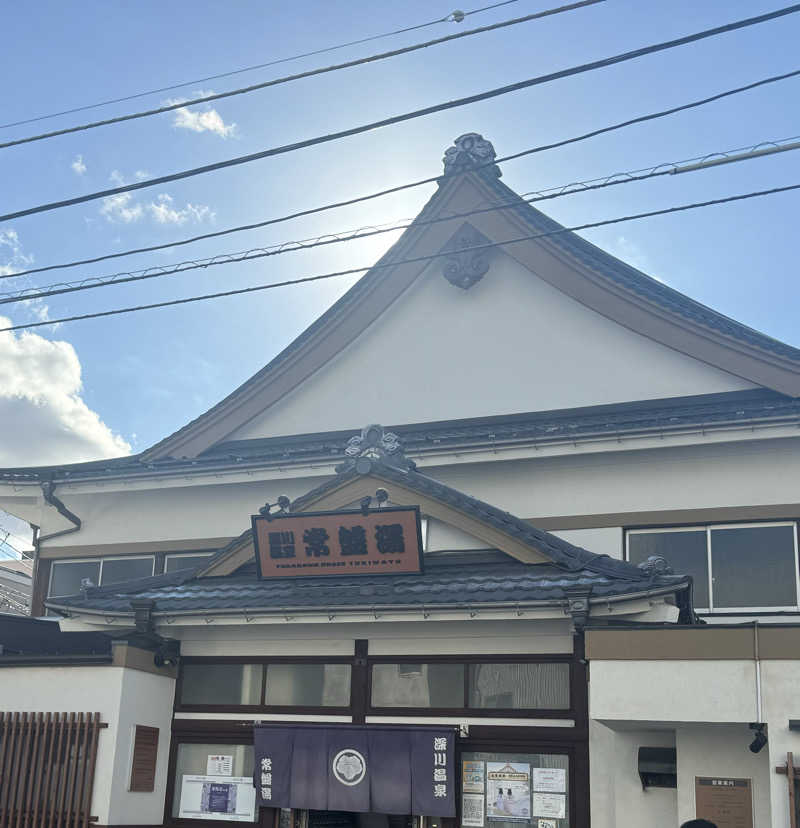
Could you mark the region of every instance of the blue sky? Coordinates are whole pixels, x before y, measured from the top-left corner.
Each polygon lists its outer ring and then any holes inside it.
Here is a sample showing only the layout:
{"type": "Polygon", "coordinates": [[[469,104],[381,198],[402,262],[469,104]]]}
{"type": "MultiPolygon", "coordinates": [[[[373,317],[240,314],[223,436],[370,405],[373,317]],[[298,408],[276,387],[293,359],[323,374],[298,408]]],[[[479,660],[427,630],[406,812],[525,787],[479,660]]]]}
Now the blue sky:
{"type": "MultiPolygon", "coordinates": [[[[504,155],[797,68],[800,14],[718,38],[338,142],[140,192],[125,201],[91,203],[0,224],[0,267],[19,269],[156,243],[259,220],[439,173],[443,151],[461,132],[480,131],[504,155]]],[[[665,3],[610,0],[596,6],[374,64],[244,95],[207,106],[0,151],[0,213],[99,189],[146,174],[154,176],[267,148],[490,88],[777,8],[777,1],[706,0],[665,3]]],[[[354,282],[347,278],[321,284],[38,330],[39,339],[0,344],[0,376],[15,399],[2,465],[51,462],[145,448],[206,410],[274,356],[354,282]],[[88,432],[71,448],[58,440],[75,424],[88,432]],[[98,434],[103,422],[119,438],[98,434]],[[38,409],[31,417],[20,400],[38,409]]],[[[425,21],[454,10],[444,2],[215,2],[177,0],[126,4],[86,0],[78,5],[55,2],[9,5],[4,11],[2,123],[262,62],[425,21]]],[[[707,305],[797,346],[796,218],[799,195],[791,194],[591,231],[589,239],[707,305]]],[[[522,192],[800,134],[800,80],[790,80],[690,112],[503,165],[505,183],[522,192]]],[[[392,237],[379,238],[46,300],[49,318],[177,297],[369,264],[391,243],[392,237]]],[[[552,201],[543,209],[566,225],[800,181],[800,153],[789,154],[552,201]]],[[[412,217],[430,196],[433,187],[423,187],[367,204],[203,243],[55,274],[5,281],[4,289],[173,262],[412,217]]],[[[204,89],[217,91],[459,30],[453,23],[113,107],[0,131],[3,139],[147,106],[204,89]]],[[[517,16],[558,3],[524,0],[468,19],[460,28],[517,16]]],[[[15,323],[33,321],[46,311],[38,305],[0,308],[15,323]]]]}

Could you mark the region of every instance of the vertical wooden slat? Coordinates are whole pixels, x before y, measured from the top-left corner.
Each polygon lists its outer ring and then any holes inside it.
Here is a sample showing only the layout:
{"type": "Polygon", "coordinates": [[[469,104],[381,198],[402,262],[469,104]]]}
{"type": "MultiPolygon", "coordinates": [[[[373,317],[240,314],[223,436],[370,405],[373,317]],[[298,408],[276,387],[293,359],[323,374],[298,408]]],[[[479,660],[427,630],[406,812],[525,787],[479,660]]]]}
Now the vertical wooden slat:
{"type": "Polygon", "coordinates": [[[32,736],[32,723],[34,714],[22,713],[22,741],[20,747],[20,760],[18,774],[16,812],[14,820],[14,828],[22,828],[24,818],[25,806],[30,780],[28,765],[32,736]]]}
{"type": "Polygon", "coordinates": [[[51,762],[54,766],[51,777],[53,787],[52,791],[50,812],[48,820],[48,828],[52,828],[54,824],[59,808],[59,798],[61,786],[62,773],[63,765],[60,760],[62,755],[62,749],[64,741],[64,734],[66,719],[66,714],[55,713],[54,716],[57,727],[57,738],[55,751],[51,751],[51,762]]]}
{"type": "Polygon", "coordinates": [[[52,773],[53,765],[52,758],[55,740],[55,720],[49,711],[45,717],[45,733],[42,747],[41,818],[41,825],[46,825],[50,813],[52,798],[52,773]]]}
{"type": "Polygon", "coordinates": [[[32,808],[29,809],[31,814],[31,828],[38,828],[37,821],[39,810],[41,783],[43,772],[43,764],[42,759],[47,735],[46,730],[47,723],[40,711],[37,715],[37,735],[33,759],[31,766],[31,772],[34,779],[34,783],[32,787],[33,795],[32,808]]]}
{"type": "Polygon", "coordinates": [[[36,777],[36,755],[38,746],[40,731],[39,725],[40,721],[40,716],[35,713],[31,713],[29,723],[29,748],[28,759],[25,764],[26,784],[27,789],[26,793],[23,824],[23,828],[29,828],[31,817],[33,801],[33,793],[36,777]]]}
{"type": "MultiPolygon", "coordinates": [[[[8,775],[5,771],[7,764],[10,764],[10,757],[11,713],[3,713],[0,719],[0,779],[6,779],[8,775]]],[[[8,793],[6,785],[0,785],[0,826],[5,826],[5,804],[8,793]]]]}
{"type": "Polygon", "coordinates": [[[88,828],[91,805],[98,742],[99,738],[100,712],[96,712],[93,718],[91,732],[89,763],[89,770],[87,784],[86,805],[83,820],[83,828],[88,828]]]}
{"type": "Polygon", "coordinates": [[[791,828],[797,828],[796,800],[795,793],[795,771],[793,763],[793,752],[787,753],[787,771],[788,793],[790,816],[790,824],[791,828]]]}
{"type": "Polygon", "coordinates": [[[12,760],[10,768],[9,790],[9,794],[6,806],[6,825],[11,825],[14,817],[19,778],[19,765],[22,727],[21,722],[21,714],[15,711],[12,728],[11,755],[12,760]]]}
{"type": "Polygon", "coordinates": [[[75,806],[73,824],[73,828],[79,828],[84,817],[87,813],[87,806],[85,801],[87,797],[86,792],[86,774],[89,750],[90,725],[93,714],[86,712],[80,742],[80,762],[77,773],[77,778],[75,792],[75,806]]]}
{"type": "Polygon", "coordinates": [[[83,713],[80,713],[71,715],[71,724],[73,728],[70,752],[68,756],[68,781],[63,814],[65,828],[70,828],[74,810],[75,787],[76,775],[79,757],[80,747],[80,737],[82,732],[83,718],[83,713]]]}
{"type": "Polygon", "coordinates": [[[66,801],[69,778],[69,773],[71,765],[70,757],[73,745],[75,730],[75,713],[71,712],[69,715],[68,723],[65,729],[65,745],[63,754],[60,755],[62,769],[60,775],[58,808],[56,818],[56,828],[65,828],[64,816],[67,805],[66,801]]]}

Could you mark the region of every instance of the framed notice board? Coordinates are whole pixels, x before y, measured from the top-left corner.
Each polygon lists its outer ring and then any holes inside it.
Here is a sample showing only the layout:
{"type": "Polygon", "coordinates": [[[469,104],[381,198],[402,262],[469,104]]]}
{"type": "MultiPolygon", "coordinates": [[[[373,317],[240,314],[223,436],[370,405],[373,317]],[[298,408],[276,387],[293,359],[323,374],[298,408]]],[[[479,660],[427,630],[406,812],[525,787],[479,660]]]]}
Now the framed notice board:
{"type": "Polygon", "coordinates": [[[754,828],[751,778],[695,777],[696,817],[706,819],[714,823],[720,828],[754,828]]]}

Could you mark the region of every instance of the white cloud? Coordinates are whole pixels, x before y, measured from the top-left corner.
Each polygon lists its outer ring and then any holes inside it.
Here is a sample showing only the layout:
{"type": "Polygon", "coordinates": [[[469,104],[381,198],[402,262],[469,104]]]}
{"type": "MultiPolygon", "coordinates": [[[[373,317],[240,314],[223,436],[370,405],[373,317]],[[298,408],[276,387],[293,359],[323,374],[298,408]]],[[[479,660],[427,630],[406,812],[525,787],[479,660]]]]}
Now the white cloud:
{"type": "Polygon", "coordinates": [[[16,231],[12,229],[0,230],[0,258],[5,259],[5,264],[0,264],[0,276],[11,275],[21,270],[28,268],[32,265],[34,260],[33,256],[24,253],[16,231]]]}
{"type": "MultiPolygon", "coordinates": [[[[223,138],[231,137],[236,133],[237,125],[234,123],[226,124],[216,109],[207,105],[201,110],[184,107],[176,109],[173,123],[173,127],[187,129],[196,132],[212,132],[223,138]]],[[[194,93],[194,97],[202,97],[214,94],[211,90],[200,90],[194,93]]],[[[168,99],[164,104],[169,105],[180,103],[186,99],[168,99]]]]}
{"type": "Polygon", "coordinates": [[[156,200],[146,205],[148,210],[155,221],[161,224],[183,224],[189,221],[193,223],[201,223],[206,220],[213,221],[215,214],[208,205],[195,205],[189,202],[183,208],[177,209],[172,206],[173,198],[167,194],[159,194],[156,200]]]}
{"type": "MultiPolygon", "coordinates": [[[[130,454],[130,446],[123,438],[115,434],[82,399],[81,364],[72,345],[63,341],[52,341],[27,331],[19,335],[10,332],[0,334],[0,420],[3,424],[4,439],[0,443],[0,463],[4,466],[64,463],[130,454]]],[[[0,328],[11,324],[8,319],[0,317],[0,328]]]]}
{"type": "Polygon", "coordinates": [[[83,155],[78,154],[75,159],[71,164],[71,168],[77,175],[81,176],[85,174],[87,170],[87,168],[83,160],[83,155]]]}
{"type": "Polygon", "coordinates": [[[129,193],[119,193],[103,199],[100,209],[100,214],[104,216],[108,221],[113,222],[131,223],[137,221],[143,217],[144,213],[143,207],[140,203],[133,201],[133,196],[129,193]]]}

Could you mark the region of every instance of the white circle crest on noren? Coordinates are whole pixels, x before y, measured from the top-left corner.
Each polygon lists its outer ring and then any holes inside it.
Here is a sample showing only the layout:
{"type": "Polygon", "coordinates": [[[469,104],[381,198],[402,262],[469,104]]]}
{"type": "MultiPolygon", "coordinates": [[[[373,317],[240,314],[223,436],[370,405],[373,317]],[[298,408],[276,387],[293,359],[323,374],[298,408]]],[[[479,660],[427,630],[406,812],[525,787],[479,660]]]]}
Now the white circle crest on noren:
{"type": "Polygon", "coordinates": [[[364,779],[366,772],[366,761],[363,755],[357,750],[351,748],[347,748],[338,752],[335,756],[332,763],[332,771],[336,779],[341,783],[347,786],[354,786],[360,783],[364,779]]]}

